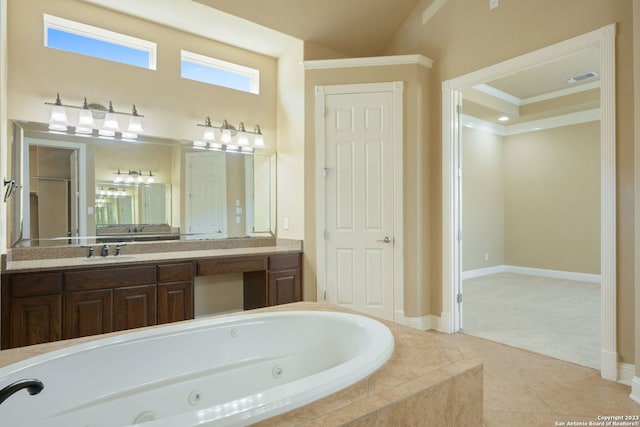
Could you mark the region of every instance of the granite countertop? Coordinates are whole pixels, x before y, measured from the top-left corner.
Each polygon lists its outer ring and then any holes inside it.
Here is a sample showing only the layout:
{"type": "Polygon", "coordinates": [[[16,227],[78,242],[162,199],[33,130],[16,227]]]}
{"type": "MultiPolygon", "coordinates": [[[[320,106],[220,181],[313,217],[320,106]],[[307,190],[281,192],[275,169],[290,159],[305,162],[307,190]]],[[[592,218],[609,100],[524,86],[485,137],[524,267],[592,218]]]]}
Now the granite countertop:
{"type": "Polygon", "coordinates": [[[222,241],[166,242],[135,245],[129,245],[122,247],[120,256],[114,256],[115,244],[108,244],[110,251],[110,255],[105,257],[100,256],[101,243],[93,245],[95,257],[87,258],[88,249],[78,247],[10,249],[3,259],[3,272],[19,272],[51,270],[68,268],[87,267],[92,267],[104,265],[125,265],[178,260],[184,260],[240,255],[256,255],[278,253],[302,252],[302,242],[297,240],[281,239],[238,239],[240,240],[222,241]]]}

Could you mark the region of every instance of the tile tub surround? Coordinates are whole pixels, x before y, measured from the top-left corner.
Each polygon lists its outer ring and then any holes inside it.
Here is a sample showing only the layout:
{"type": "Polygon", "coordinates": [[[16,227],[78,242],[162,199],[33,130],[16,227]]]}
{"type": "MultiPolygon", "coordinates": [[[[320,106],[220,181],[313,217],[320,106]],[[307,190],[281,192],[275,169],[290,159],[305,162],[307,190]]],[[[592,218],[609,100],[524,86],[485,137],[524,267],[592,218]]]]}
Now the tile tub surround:
{"type": "MultiPolygon", "coordinates": [[[[466,358],[457,346],[444,342],[440,338],[445,335],[435,332],[424,332],[390,322],[382,321],[390,328],[395,340],[394,354],[388,362],[367,378],[341,391],[302,407],[256,424],[258,426],[360,426],[381,425],[452,426],[482,426],[483,402],[483,368],[480,360],[466,358]]],[[[83,338],[0,351],[0,366],[81,342],[94,340],[100,337],[83,338]]],[[[325,310],[351,312],[332,305],[303,302],[253,310],[257,312],[292,310],[325,310]]]]}
{"type": "Polygon", "coordinates": [[[102,265],[143,263],[182,260],[220,256],[274,253],[301,252],[303,245],[301,240],[268,238],[235,238],[230,239],[191,241],[173,241],[146,243],[139,242],[129,243],[121,249],[121,257],[114,256],[116,243],[108,243],[110,255],[106,257],[100,257],[100,250],[102,244],[93,244],[94,252],[94,258],[87,260],[88,249],[77,246],[71,246],[31,248],[12,248],[2,255],[2,272],[32,271],[56,269],[70,267],[93,267],[102,265]]]}

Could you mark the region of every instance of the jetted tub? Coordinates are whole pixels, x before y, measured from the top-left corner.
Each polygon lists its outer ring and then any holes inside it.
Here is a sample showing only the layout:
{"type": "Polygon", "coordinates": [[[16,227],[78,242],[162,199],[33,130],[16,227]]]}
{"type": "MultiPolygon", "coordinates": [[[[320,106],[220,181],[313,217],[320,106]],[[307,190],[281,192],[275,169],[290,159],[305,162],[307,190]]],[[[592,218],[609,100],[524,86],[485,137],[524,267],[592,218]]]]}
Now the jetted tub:
{"type": "Polygon", "coordinates": [[[22,379],[38,379],[44,386],[40,393],[36,385],[17,391],[0,404],[0,424],[4,426],[89,427],[142,425],[147,426],[214,426],[247,425],[289,411],[340,390],[371,374],[388,360],[393,352],[394,340],[388,328],[376,320],[353,314],[318,311],[287,311],[239,315],[199,320],[132,332],[72,346],[28,359],[0,369],[0,390],[22,379]]]}

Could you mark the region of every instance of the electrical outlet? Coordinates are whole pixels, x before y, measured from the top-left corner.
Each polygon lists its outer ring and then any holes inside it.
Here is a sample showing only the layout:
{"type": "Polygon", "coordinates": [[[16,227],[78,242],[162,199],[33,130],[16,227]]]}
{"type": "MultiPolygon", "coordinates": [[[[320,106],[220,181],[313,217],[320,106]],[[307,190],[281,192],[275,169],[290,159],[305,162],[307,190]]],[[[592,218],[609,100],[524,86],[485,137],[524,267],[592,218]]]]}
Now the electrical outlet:
{"type": "Polygon", "coordinates": [[[289,218],[287,217],[285,217],[283,223],[284,221],[283,228],[286,230],[290,229],[289,228],[289,218]]]}
{"type": "Polygon", "coordinates": [[[492,9],[493,9],[497,8],[499,5],[499,0],[489,0],[490,11],[492,9]]]}
{"type": "Polygon", "coordinates": [[[487,261],[489,260],[489,255],[490,254],[486,253],[484,255],[484,260],[487,261]]]}

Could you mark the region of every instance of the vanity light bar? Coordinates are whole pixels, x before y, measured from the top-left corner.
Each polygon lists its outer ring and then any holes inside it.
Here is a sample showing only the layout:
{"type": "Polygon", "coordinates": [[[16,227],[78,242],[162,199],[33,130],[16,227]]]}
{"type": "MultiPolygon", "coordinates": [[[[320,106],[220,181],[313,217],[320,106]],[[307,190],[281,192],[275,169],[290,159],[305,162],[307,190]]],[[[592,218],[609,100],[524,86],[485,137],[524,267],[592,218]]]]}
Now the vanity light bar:
{"type": "Polygon", "coordinates": [[[211,120],[209,116],[206,116],[204,124],[197,124],[197,126],[205,128],[203,132],[202,140],[193,142],[193,147],[199,149],[205,149],[209,143],[208,148],[214,150],[238,152],[253,152],[253,148],[265,148],[264,138],[259,125],[255,126],[253,131],[247,130],[243,122],[240,122],[237,128],[232,125],[231,126],[225,118],[220,126],[213,126],[211,120]],[[253,141],[250,141],[250,135],[253,135],[253,141]],[[219,134],[218,138],[215,134],[219,134]]]}
{"type": "Polygon", "coordinates": [[[88,104],[85,96],[82,106],[63,104],[58,93],[54,103],[48,102],[44,104],[52,106],[49,122],[49,130],[56,132],[66,132],[69,125],[69,121],[67,117],[66,108],[80,109],[78,121],[75,127],[75,133],[79,135],[92,135],[95,129],[98,129],[98,135],[107,138],[116,138],[116,132],[120,132],[120,127],[118,120],[118,115],[128,116],[129,120],[127,129],[121,131],[120,138],[127,141],[135,141],[140,133],[144,132],[141,119],[145,116],[139,114],[134,103],[131,113],[115,111],[110,100],[107,108],[100,104],[88,104]],[[95,119],[103,119],[102,127],[97,127],[95,119]]]}
{"type": "Polygon", "coordinates": [[[129,169],[128,172],[121,172],[121,169],[119,169],[113,174],[117,176],[113,180],[116,184],[120,183],[129,184],[139,183],[137,184],[143,183],[150,184],[156,182],[151,170],[148,174],[143,173],[142,170],[137,170],[139,171],[129,169]]]}

